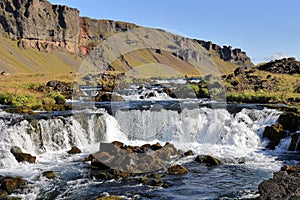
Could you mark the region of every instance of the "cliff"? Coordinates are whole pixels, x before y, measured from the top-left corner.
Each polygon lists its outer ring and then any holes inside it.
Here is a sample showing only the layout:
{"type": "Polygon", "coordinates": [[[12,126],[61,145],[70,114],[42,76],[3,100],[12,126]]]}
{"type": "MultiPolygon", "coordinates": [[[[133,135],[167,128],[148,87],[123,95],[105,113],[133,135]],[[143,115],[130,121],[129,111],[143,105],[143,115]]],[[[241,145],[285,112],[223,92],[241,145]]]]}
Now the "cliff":
{"type": "MultiPolygon", "coordinates": [[[[119,32],[124,32],[140,27],[132,23],[118,22],[110,20],[97,20],[79,16],[79,10],[61,5],[53,5],[45,0],[2,0],[0,3],[0,34],[5,37],[17,42],[18,47],[22,49],[28,49],[32,48],[42,52],[50,53],[57,50],[85,58],[93,50],[100,44],[108,38],[119,32]]],[[[239,49],[233,49],[229,46],[221,47],[213,43],[199,40],[194,40],[180,37],[185,41],[188,40],[196,45],[200,45],[209,52],[209,54],[218,59],[218,64],[222,69],[224,62],[220,62],[219,60],[225,61],[231,70],[238,66],[249,67],[253,66],[253,64],[248,56],[244,52],[239,49]]],[[[177,56],[187,58],[195,55],[196,53],[192,51],[184,51],[183,54],[177,56]]],[[[154,58],[156,54],[151,53],[150,57],[154,58]]]]}

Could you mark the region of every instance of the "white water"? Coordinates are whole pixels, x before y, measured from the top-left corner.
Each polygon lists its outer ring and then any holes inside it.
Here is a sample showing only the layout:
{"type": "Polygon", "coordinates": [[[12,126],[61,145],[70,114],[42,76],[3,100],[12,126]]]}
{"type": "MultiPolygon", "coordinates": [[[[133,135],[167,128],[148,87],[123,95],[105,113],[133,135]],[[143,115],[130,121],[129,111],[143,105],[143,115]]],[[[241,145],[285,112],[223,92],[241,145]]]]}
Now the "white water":
{"type": "MultiPolygon", "coordinates": [[[[51,119],[45,119],[37,120],[33,123],[24,119],[19,115],[14,115],[3,112],[0,113],[0,175],[16,175],[21,176],[30,181],[32,188],[23,199],[35,199],[45,186],[49,187],[49,182],[40,176],[43,171],[54,170],[62,174],[74,169],[73,163],[98,150],[100,141],[106,141],[111,142],[117,140],[128,144],[139,145],[146,143],[163,142],[169,141],[182,150],[192,150],[199,154],[207,154],[215,156],[228,163],[236,163],[242,159],[250,167],[255,167],[267,168],[274,171],[280,168],[280,163],[274,157],[262,154],[259,150],[266,144],[261,138],[264,127],[275,123],[280,113],[275,110],[266,109],[262,110],[254,110],[246,109],[234,115],[223,109],[215,110],[208,108],[201,108],[192,110],[185,109],[180,112],[163,110],[159,112],[134,110],[130,111],[117,111],[115,116],[110,116],[104,110],[85,111],[70,117],[58,117],[51,119]],[[36,164],[18,163],[10,152],[11,146],[19,146],[25,152],[37,156],[36,164]],[[70,157],[66,152],[74,145],[78,146],[84,153],[70,157]]],[[[82,180],[82,184],[97,184],[97,181],[82,180]]],[[[72,187],[73,181],[65,183],[72,187]]]]}

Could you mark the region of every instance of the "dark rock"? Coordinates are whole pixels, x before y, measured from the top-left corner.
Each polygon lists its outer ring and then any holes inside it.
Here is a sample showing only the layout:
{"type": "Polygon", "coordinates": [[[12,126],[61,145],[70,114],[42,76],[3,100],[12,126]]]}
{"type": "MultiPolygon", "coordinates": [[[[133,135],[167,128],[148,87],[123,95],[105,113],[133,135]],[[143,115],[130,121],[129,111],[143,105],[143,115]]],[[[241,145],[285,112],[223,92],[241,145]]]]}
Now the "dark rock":
{"type": "Polygon", "coordinates": [[[185,151],[184,156],[193,156],[194,154],[195,153],[191,150],[190,150],[186,152],[185,151]]]}
{"type": "Polygon", "coordinates": [[[184,167],[180,165],[176,165],[169,167],[166,172],[167,174],[180,175],[188,173],[188,169],[187,169],[184,167]]]}
{"type": "Polygon", "coordinates": [[[198,155],[195,159],[195,161],[200,163],[204,163],[208,166],[213,166],[220,165],[221,163],[221,161],[216,158],[213,157],[208,155],[198,155]]]}
{"type": "Polygon", "coordinates": [[[296,133],[295,133],[291,135],[291,142],[288,150],[291,151],[300,151],[300,134],[296,133]]]}
{"type": "Polygon", "coordinates": [[[21,149],[18,147],[12,147],[11,150],[11,152],[14,156],[18,162],[22,162],[35,163],[36,159],[36,157],[26,153],[23,153],[21,149]]]}
{"type": "Polygon", "coordinates": [[[108,180],[113,179],[127,178],[130,177],[131,174],[129,172],[125,172],[120,170],[114,169],[107,169],[109,170],[102,171],[97,177],[97,178],[104,179],[108,180]]]}
{"type": "Polygon", "coordinates": [[[121,96],[111,93],[103,91],[101,91],[96,95],[95,100],[96,101],[100,102],[111,101],[121,101],[124,99],[121,96]]]}
{"type": "Polygon", "coordinates": [[[300,184],[299,186],[300,178],[299,167],[294,168],[290,166],[286,167],[283,167],[283,171],[275,172],[273,178],[263,181],[258,187],[260,195],[258,199],[260,200],[279,199],[277,200],[288,199],[300,199],[300,184]]]}
{"type": "Polygon", "coordinates": [[[296,61],[296,59],[294,58],[283,58],[283,59],[271,61],[267,63],[260,66],[259,69],[261,70],[268,71],[273,73],[286,74],[291,74],[289,75],[296,74],[300,74],[300,61],[296,61]]]}
{"type": "Polygon", "coordinates": [[[263,132],[263,137],[269,139],[270,141],[268,145],[267,144],[267,148],[272,149],[274,150],[279,143],[280,143],[281,139],[283,139],[286,135],[281,124],[276,124],[274,125],[265,127],[264,134],[263,132]]]}
{"type": "Polygon", "coordinates": [[[159,143],[157,143],[155,144],[150,146],[150,148],[154,151],[155,151],[159,150],[163,148],[159,143]]]}
{"type": "Polygon", "coordinates": [[[43,172],[42,175],[48,179],[54,179],[56,176],[54,171],[45,171],[47,172],[43,172]]]}
{"type": "Polygon", "coordinates": [[[16,178],[6,178],[2,181],[1,185],[1,189],[5,191],[9,194],[13,193],[15,190],[25,185],[25,180],[19,177],[14,177],[16,178]]]}
{"type": "Polygon", "coordinates": [[[243,67],[239,67],[234,70],[234,75],[237,76],[245,73],[245,68],[243,67]]]}
{"type": "Polygon", "coordinates": [[[278,124],[279,122],[283,127],[284,130],[287,130],[293,133],[300,129],[300,115],[296,113],[292,112],[286,112],[282,114],[281,114],[278,120],[278,124]]]}
{"type": "Polygon", "coordinates": [[[177,98],[176,94],[169,88],[164,88],[163,91],[165,93],[170,97],[173,98],[177,98]]]}
{"type": "Polygon", "coordinates": [[[78,148],[79,147],[74,146],[71,148],[72,149],[67,152],[69,154],[79,154],[83,152],[78,148]]]}
{"type": "Polygon", "coordinates": [[[2,199],[7,196],[8,196],[8,194],[5,190],[1,190],[0,188],[0,199],[2,199]]]}
{"type": "MultiPolygon", "coordinates": [[[[52,88],[52,90],[60,93],[68,99],[71,99],[73,94],[73,89],[71,83],[68,83],[56,80],[52,80],[48,82],[47,82],[46,86],[50,88],[52,88]]],[[[62,102],[63,104],[66,102],[62,102]]]]}
{"type": "Polygon", "coordinates": [[[98,198],[95,200],[125,200],[125,198],[124,197],[112,196],[105,196],[103,197],[98,198]]]}

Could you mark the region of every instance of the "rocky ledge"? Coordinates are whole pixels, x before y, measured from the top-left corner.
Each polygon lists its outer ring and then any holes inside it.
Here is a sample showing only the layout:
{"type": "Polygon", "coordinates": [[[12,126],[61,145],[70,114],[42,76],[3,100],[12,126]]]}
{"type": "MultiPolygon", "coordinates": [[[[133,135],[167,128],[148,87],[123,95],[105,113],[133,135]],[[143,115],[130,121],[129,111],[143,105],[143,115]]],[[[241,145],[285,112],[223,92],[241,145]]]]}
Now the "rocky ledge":
{"type": "Polygon", "coordinates": [[[275,172],[273,178],[263,181],[259,186],[259,190],[260,196],[257,200],[270,200],[268,199],[277,200],[293,200],[300,199],[300,165],[296,165],[298,166],[286,166],[282,167],[281,171],[277,172],[275,172]]]}
{"type": "Polygon", "coordinates": [[[261,70],[268,71],[273,73],[284,74],[291,74],[289,75],[296,74],[300,74],[300,61],[298,61],[294,58],[290,57],[292,58],[286,58],[278,60],[275,60],[262,65],[258,68],[261,70]]]}

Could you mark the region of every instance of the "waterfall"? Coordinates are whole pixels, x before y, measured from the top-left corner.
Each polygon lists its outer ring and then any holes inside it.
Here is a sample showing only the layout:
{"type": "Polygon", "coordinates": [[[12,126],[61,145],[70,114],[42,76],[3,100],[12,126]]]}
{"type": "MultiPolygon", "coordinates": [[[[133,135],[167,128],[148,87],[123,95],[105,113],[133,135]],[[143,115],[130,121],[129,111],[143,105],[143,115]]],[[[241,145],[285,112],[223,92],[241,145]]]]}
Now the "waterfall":
{"type": "MultiPolygon", "coordinates": [[[[103,110],[94,110],[82,111],[71,116],[58,116],[45,118],[27,119],[25,116],[0,112],[0,168],[14,166],[18,164],[10,152],[11,147],[18,146],[25,152],[38,156],[53,152],[66,152],[74,145],[90,153],[89,146],[95,144],[97,150],[101,141],[111,142],[117,140],[126,143],[137,145],[152,142],[173,142],[180,148],[192,147],[192,144],[219,145],[217,146],[228,145],[240,149],[258,149],[261,145],[261,138],[264,127],[275,123],[278,117],[280,112],[270,109],[258,110],[244,109],[240,112],[236,114],[232,114],[223,109],[199,108],[190,110],[184,109],[180,112],[169,110],[154,111],[144,110],[117,111],[114,116],[108,114],[103,110]]],[[[200,154],[202,150],[198,150],[200,154]]]]}

